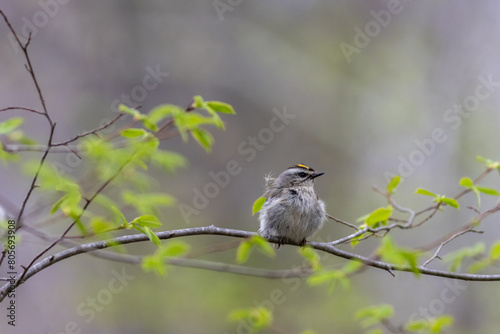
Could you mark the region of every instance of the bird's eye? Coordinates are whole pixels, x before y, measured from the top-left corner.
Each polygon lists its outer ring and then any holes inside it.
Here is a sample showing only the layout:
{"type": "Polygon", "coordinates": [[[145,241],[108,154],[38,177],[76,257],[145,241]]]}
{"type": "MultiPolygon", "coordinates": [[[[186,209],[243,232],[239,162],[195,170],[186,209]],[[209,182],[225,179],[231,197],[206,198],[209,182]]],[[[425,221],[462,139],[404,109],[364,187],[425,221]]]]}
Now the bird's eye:
{"type": "Polygon", "coordinates": [[[298,172],[298,176],[302,177],[306,177],[308,175],[304,172],[300,172],[299,174],[298,172]]]}

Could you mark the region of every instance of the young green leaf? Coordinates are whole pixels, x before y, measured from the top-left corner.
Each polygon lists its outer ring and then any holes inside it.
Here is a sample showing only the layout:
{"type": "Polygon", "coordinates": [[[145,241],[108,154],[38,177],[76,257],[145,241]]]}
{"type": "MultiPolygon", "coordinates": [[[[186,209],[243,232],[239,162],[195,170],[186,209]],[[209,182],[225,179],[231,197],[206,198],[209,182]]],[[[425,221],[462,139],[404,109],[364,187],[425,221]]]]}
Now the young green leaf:
{"type": "Polygon", "coordinates": [[[490,188],[480,186],[476,186],[477,190],[488,195],[496,196],[500,196],[500,192],[497,191],[497,190],[490,188]]]}
{"type": "Polygon", "coordinates": [[[419,255],[418,251],[410,249],[399,247],[395,244],[389,236],[387,236],[382,239],[381,247],[378,249],[378,253],[385,261],[401,267],[405,266],[409,266],[411,270],[416,276],[420,276],[420,272],[418,268],[418,259],[419,255]]]}
{"type": "Polygon", "coordinates": [[[196,128],[191,130],[191,133],[194,139],[208,152],[210,152],[214,141],[214,138],[210,132],[202,128],[196,128]]]}
{"type": "Polygon", "coordinates": [[[460,269],[464,260],[468,258],[474,257],[480,254],[483,254],[485,250],[485,243],[479,242],[473,246],[461,249],[458,250],[445,255],[444,260],[446,262],[451,262],[450,271],[456,271],[460,269]]]}
{"type": "Polygon", "coordinates": [[[90,225],[92,229],[95,234],[99,234],[112,230],[116,229],[116,225],[112,222],[109,221],[103,217],[98,216],[96,217],[92,217],[90,221],[90,225]]]}
{"type": "Polygon", "coordinates": [[[310,286],[313,286],[327,284],[329,285],[329,291],[332,292],[338,283],[341,283],[344,288],[347,289],[350,287],[350,283],[348,278],[347,278],[345,273],[341,270],[319,270],[314,273],[308,277],[307,281],[310,286]]]}
{"type": "Polygon", "coordinates": [[[141,265],[144,271],[152,271],[156,272],[159,276],[165,276],[167,272],[167,267],[163,260],[160,257],[153,255],[149,256],[145,256],[142,261],[141,265]]]}
{"type": "Polygon", "coordinates": [[[254,203],[252,207],[252,215],[253,215],[261,210],[263,206],[267,199],[263,197],[259,197],[254,203]]]}
{"type": "Polygon", "coordinates": [[[20,117],[15,117],[0,123],[0,135],[9,133],[16,129],[19,126],[24,122],[24,119],[20,117]]]}
{"type": "Polygon", "coordinates": [[[500,241],[497,241],[499,242],[494,243],[491,248],[490,251],[490,259],[494,260],[498,260],[500,257],[500,241]]]}
{"type": "Polygon", "coordinates": [[[119,107],[119,111],[123,113],[132,115],[135,121],[136,120],[140,120],[144,118],[145,116],[146,115],[142,115],[138,110],[134,109],[122,104],[120,104],[119,107]]]}
{"type": "Polygon", "coordinates": [[[4,148],[2,142],[0,142],[0,160],[7,161],[17,161],[19,160],[19,156],[17,154],[13,154],[4,150],[4,148]]]}
{"type": "Polygon", "coordinates": [[[243,240],[238,247],[236,254],[236,262],[242,264],[248,261],[253,245],[250,238],[246,240],[243,240]]]}
{"type": "Polygon", "coordinates": [[[297,248],[299,253],[304,259],[306,259],[312,269],[315,271],[321,268],[320,257],[316,251],[312,248],[310,246],[306,246],[306,247],[297,248]]]}
{"type": "Polygon", "coordinates": [[[381,222],[383,223],[387,221],[390,217],[392,215],[393,209],[391,205],[390,205],[386,207],[382,207],[375,210],[367,217],[365,221],[368,226],[371,227],[375,225],[377,223],[381,222]]]}
{"type": "Polygon", "coordinates": [[[451,198],[441,197],[440,199],[439,197],[439,202],[441,202],[445,203],[450,206],[454,208],[459,209],[459,205],[457,201],[457,200],[451,198]]]}
{"type": "Polygon", "coordinates": [[[361,325],[365,328],[378,323],[383,320],[389,318],[393,315],[393,306],[388,304],[382,304],[378,305],[370,306],[359,310],[356,314],[356,318],[363,319],[361,325]]]}
{"type": "Polygon", "coordinates": [[[121,136],[128,138],[134,138],[142,136],[145,137],[148,133],[147,131],[143,129],[134,128],[130,128],[122,131],[121,132],[121,136]]]}
{"type": "Polygon", "coordinates": [[[176,169],[187,166],[187,160],[181,155],[175,152],[166,151],[158,150],[156,153],[151,155],[151,160],[153,164],[161,168],[167,172],[174,172],[176,169]]]}
{"type": "Polygon", "coordinates": [[[149,227],[145,226],[144,227],[137,224],[132,224],[133,228],[139,231],[144,234],[155,244],[160,247],[161,246],[161,242],[160,240],[149,227]]]}
{"type": "Polygon", "coordinates": [[[226,103],[217,101],[206,101],[206,104],[215,111],[220,113],[231,114],[235,114],[235,112],[232,106],[226,103]]]}
{"type": "Polygon", "coordinates": [[[129,228],[129,224],[123,214],[116,206],[112,205],[111,208],[112,212],[113,210],[114,218],[115,222],[119,224],[124,227],[129,228]]]}
{"type": "Polygon", "coordinates": [[[178,257],[187,253],[190,249],[190,245],[183,241],[179,240],[171,240],[166,243],[166,244],[161,246],[157,251],[157,255],[164,259],[171,257],[178,257]]]}
{"type": "Polygon", "coordinates": [[[391,194],[394,193],[395,189],[399,184],[401,180],[401,176],[400,175],[396,175],[398,176],[393,177],[389,183],[387,187],[387,193],[391,194]]]}
{"type": "Polygon", "coordinates": [[[143,227],[156,228],[160,227],[162,224],[155,215],[143,215],[141,216],[136,218],[130,223],[132,224],[136,224],[143,227]]]}
{"type": "Polygon", "coordinates": [[[275,255],[275,250],[271,244],[265,239],[262,237],[258,235],[256,235],[251,238],[253,242],[258,248],[259,251],[265,255],[269,257],[274,257],[275,255]]]}
{"type": "Polygon", "coordinates": [[[247,309],[238,309],[231,312],[228,316],[228,320],[235,322],[242,322],[249,325],[251,333],[257,332],[268,327],[272,324],[273,320],[273,316],[272,312],[268,309],[264,307],[260,306],[255,308],[247,309]]]}
{"type": "Polygon", "coordinates": [[[437,195],[430,191],[422,188],[418,188],[415,192],[417,194],[419,194],[433,197],[437,197],[437,195]]]}
{"type": "Polygon", "coordinates": [[[156,107],[151,110],[148,115],[147,118],[148,121],[154,124],[156,124],[165,118],[169,117],[173,117],[178,115],[184,112],[184,111],[181,107],[174,105],[168,104],[164,104],[156,107]]]}
{"type": "Polygon", "coordinates": [[[460,179],[459,185],[467,188],[471,188],[474,185],[472,179],[468,177],[464,177],[460,179]]]}
{"type": "Polygon", "coordinates": [[[161,276],[165,276],[167,272],[166,259],[173,257],[177,257],[182,255],[188,252],[190,248],[189,244],[182,241],[173,240],[168,242],[164,245],[160,245],[156,252],[152,255],[145,257],[142,262],[142,268],[146,271],[154,271],[161,276]]]}
{"type": "Polygon", "coordinates": [[[500,162],[491,160],[492,159],[487,159],[483,157],[479,156],[476,157],[477,161],[482,162],[487,168],[491,169],[495,169],[495,168],[500,170],[500,162]]]}

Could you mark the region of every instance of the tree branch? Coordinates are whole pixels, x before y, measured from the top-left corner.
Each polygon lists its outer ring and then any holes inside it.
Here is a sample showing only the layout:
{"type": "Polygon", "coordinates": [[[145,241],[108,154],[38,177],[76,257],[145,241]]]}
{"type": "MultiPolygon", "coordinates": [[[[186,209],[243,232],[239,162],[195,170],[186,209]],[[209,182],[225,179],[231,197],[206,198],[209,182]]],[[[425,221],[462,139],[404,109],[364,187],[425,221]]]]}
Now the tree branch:
{"type": "MultiPolygon", "coordinates": [[[[15,288],[23,283],[32,276],[58,262],[76,255],[112,247],[118,244],[127,244],[141,242],[149,240],[147,236],[143,234],[137,234],[118,237],[107,240],[94,242],[74,247],[49,256],[30,267],[25,273],[17,276],[15,282],[11,285],[10,283],[6,284],[0,288],[0,303],[5,297],[11,288],[15,288]]],[[[307,242],[308,245],[315,249],[349,260],[353,260],[361,262],[365,265],[385,270],[391,273],[395,271],[411,272],[413,269],[408,266],[399,266],[375,260],[356,254],[351,253],[334,247],[328,243],[314,242],[307,242]]],[[[219,235],[240,238],[250,238],[257,233],[240,230],[221,228],[212,225],[205,227],[189,228],[177,230],[160,232],[155,234],[162,240],[199,235],[219,235]]],[[[482,275],[450,272],[432,269],[421,266],[417,268],[421,274],[425,275],[449,278],[472,281],[500,281],[500,275],[482,275]]],[[[268,240],[275,243],[282,242],[280,238],[269,238],[268,240]]],[[[298,243],[285,242],[285,244],[300,246],[298,243]]]]}

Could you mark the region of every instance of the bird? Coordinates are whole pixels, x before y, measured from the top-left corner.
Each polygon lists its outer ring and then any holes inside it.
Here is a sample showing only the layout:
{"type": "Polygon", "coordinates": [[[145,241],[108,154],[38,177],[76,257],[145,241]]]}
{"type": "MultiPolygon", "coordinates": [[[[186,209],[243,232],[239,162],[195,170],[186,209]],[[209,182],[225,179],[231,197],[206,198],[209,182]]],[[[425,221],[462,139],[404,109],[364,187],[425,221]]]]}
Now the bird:
{"type": "Polygon", "coordinates": [[[266,199],[259,213],[260,228],[258,233],[265,238],[276,237],[280,240],[276,245],[277,249],[286,242],[290,242],[305,246],[307,239],[315,234],[323,225],[326,218],[326,211],[324,202],[319,198],[314,189],[314,180],[325,173],[317,172],[312,168],[300,163],[288,168],[284,171],[275,179],[270,174],[265,177],[266,190],[262,197],[266,199]]]}

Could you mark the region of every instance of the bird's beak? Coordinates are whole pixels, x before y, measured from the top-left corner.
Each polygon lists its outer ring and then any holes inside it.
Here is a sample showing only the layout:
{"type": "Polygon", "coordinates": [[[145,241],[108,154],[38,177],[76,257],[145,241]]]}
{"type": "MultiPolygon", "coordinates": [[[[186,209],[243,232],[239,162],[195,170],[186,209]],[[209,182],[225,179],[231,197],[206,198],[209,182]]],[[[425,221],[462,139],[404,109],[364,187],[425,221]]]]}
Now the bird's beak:
{"type": "Polygon", "coordinates": [[[318,177],[324,174],[323,172],[318,172],[320,173],[316,173],[312,174],[310,178],[313,179],[318,177]]]}

